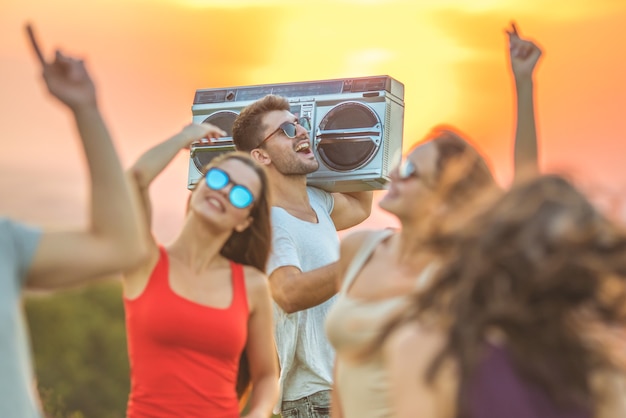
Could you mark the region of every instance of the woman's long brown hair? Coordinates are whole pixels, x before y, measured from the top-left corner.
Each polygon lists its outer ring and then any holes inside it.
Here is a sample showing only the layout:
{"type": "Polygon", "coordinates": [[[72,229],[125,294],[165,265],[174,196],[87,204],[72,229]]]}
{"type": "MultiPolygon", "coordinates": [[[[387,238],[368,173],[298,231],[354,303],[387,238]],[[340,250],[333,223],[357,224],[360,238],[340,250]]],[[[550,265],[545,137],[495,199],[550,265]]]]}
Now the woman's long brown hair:
{"type": "MultiPolygon", "coordinates": [[[[599,344],[590,344],[585,335],[586,326],[603,327],[626,326],[626,235],[621,227],[612,223],[600,214],[581,192],[562,177],[552,175],[538,178],[517,186],[499,197],[470,222],[443,224],[429,240],[429,246],[445,256],[440,270],[427,289],[411,298],[411,308],[400,317],[394,319],[382,333],[379,345],[398,325],[437,318],[446,324],[447,342],[423,377],[432,382],[445,360],[453,359],[459,366],[461,388],[466,387],[482,357],[488,332],[495,328],[506,335],[506,347],[517,373],[525,380],[543,389],[557,403],[592,409],[595,401],[589,382],[592,372],[614,364],[607,348],[599,344]]],[[[462,414],[468,400],[460,398],[459,408],[462,414]]]]}

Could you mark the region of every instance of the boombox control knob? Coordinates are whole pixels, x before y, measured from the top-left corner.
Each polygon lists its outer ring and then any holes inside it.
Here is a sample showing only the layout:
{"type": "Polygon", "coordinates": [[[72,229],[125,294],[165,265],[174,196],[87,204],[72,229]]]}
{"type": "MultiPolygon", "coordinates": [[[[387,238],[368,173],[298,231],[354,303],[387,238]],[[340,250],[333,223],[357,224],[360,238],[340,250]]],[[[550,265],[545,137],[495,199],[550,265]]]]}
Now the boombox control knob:
{"type": "Polygon", "coordinates": [[[226,94],[225,99],[228,101],[233,101],[235,97],[235,93],[232,91],[230,91],[226,94]]]}

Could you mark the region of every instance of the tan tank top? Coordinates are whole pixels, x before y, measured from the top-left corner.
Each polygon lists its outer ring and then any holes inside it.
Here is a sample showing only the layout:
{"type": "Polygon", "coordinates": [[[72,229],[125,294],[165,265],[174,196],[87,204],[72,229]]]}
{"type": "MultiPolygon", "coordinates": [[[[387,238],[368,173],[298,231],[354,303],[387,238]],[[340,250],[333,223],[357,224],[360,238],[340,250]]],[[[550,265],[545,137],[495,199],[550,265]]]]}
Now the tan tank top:
{"type": "MultiPolygon", "coordinates": [[[[363,359],[363,350],[369,348],[388,319],[402,308],[407,296],[403,295],[377,301],[358,300],[347,295],[347,291],[357,275],[379,243],[393,234],[392,230],[384,230],[370,235],[358,251],[348,268],[338,297],[326,318],[326,333],[336,352],[335,387],[338,391],[344,418],[381,418],[393,416],[389,397],[389,384],[382,358],[382,353],[377,352],[363,359]]],[[[433,269],[431,263],[416,280],[416,289],[431,275],[433,269]]]]}

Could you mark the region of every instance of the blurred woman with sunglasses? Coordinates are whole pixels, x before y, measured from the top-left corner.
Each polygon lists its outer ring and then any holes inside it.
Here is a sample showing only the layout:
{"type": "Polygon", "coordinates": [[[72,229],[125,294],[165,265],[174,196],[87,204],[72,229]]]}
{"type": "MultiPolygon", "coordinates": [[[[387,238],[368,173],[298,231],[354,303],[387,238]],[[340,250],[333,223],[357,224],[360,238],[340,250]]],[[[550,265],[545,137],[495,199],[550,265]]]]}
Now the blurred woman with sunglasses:
{"type": "MultiPolygon", "coordinates": [[[[277,364],[273,338],[272,313],[267,278],[263,273],[270,249],[271,241],[267,180],[265,172],[246,153],[227,153],[214,158],[206,168],[206,173],[191,193],[183,229],[169,246],[159,245],[151,235],[144,237],[151,253],[148,261],[124,275],[124,295],[131,374],[131,389],[127,412],[128,418],[147,417],[200,417],[231,418],[240,416],[240,397],[246,385],[244,373],[249,369],[252,386],[246,417],[267,418],[277,397],[277,364]]],[[[191,124],[169,139],[146,152],[129,171],[130,181],[143,203],[146,224],[150,224],[151,214],[148,186],[180,150],[198,141],[207,141],[225,134],[222,130],[210,124],[191,124]]]]}
{"type": "MultiPolygon", "coordinates": [[[[401,230],[365,231],[355,232],[342,240],[341,249],[339,283],[339,298],[327,316],[326,329],[330,340],[336,351],[335,378],[333,396],[333,417],[352,418],[370,418],[395,417],[394,400],[399,390],[409,402],[412,394],[402,391],[403,379],[415,376],[392,376],[382,350],[365,355],[385,323],[406,307],[408,296],[429,281],[440,262],[437,255],[420,246],[421,239],[437,221],[436,216],[461,211],[469,202],[486,191],[497,189],[496,183],[486,162],[473,146],[451,130],[438,129],[407,153],[403,162],[390,173],[391,180],[388,192],[378,204],[382,209],[396,216],[401,226],[401,230]],[[447,171],[455,166],[464,171],[463,181],[457,183],[454,191],[447,194],[447,199],[432,204],[447,171]]],[[[532,74],[541,52],[532,42],[519,38],[514,25],[510,33],[510,65],[516,81],[517,107],[517,127],[515,145],[515,164],[516,176],[529,175],[537,170],[537,144],[534,118],[532,74]]]]}

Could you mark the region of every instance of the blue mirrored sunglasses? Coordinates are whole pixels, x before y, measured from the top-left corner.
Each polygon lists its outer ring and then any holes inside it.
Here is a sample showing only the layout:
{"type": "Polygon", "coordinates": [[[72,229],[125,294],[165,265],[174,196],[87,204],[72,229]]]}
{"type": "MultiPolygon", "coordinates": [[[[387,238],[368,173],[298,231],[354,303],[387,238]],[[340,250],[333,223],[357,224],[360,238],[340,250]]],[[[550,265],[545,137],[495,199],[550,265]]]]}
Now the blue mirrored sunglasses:
{"type": "Polygon", "coordinates": [[[243,209],[249,207],[254,201],[254,197],[251,191],[245,186],[232,182],[228,174],[220,168],[212,167],[206,172],[205,179],[207,186],[213,190],[221,190],[230,184],[233,184],[228,195],[230,203],[236,208],[243,209]]]}

